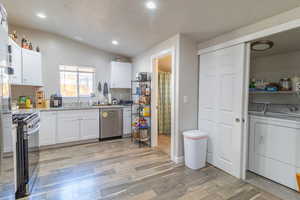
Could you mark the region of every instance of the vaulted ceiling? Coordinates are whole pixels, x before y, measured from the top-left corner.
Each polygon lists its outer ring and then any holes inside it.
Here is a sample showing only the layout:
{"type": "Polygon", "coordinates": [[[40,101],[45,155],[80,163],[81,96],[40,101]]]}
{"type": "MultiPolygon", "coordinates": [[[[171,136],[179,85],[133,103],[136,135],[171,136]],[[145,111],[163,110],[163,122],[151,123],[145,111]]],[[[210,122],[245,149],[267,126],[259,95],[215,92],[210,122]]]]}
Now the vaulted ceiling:
{"type": "Polygon", "coordinates": [[[186,34],[198,42],[202,42],[240,27],[248,25],[296,7],[300,5],[300,0],[286,0],[282,1],[266,0],[185,0],[154,0],[157,4],[157,10],[149,10],[144,7],[147,0],[0,0],[5,6],[9,15],[9,22],[13,24],[58,34],[73,39],[78,39],[82,42],[100,49],[117,53],[128,56],[134,56],[177,33],[182,33],[186,34]],[[44,13],[48,18],[42,19],[35,17],[38,12],[44,13]],[[119,46],[112,45],[111,40],[119,40],[119,46]]]}

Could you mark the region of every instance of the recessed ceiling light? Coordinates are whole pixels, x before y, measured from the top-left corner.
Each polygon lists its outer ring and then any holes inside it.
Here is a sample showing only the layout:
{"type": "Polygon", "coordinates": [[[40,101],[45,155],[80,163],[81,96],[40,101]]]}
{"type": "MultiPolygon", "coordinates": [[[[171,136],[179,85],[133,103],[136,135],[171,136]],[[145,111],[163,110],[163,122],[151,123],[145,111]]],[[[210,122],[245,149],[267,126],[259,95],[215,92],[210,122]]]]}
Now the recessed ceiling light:
{"type": "Polygon", "coordinates": [[[120,43],[116,40],[113,40],[112,43],[114,45],[118,45],[120,43]]]}
{"type": "Polygon", "coordinates": [[[78,36],[75,36],[74,38],[79,41],[82,41],[83,40],[82,37],[78,36]]]}
{"type": "Polygon", "coordinates": [[[146,7],[151,10],[153,10],[157,8],[157,6],[155,2],[151,1],[147,1],[146,3],[146,7]]]}
{"type": "Polygon", "coordinates": [[[41,13],[37,13],[36,16],[42,19],[45,19],[47,16],[45,14],[41,13]]]}

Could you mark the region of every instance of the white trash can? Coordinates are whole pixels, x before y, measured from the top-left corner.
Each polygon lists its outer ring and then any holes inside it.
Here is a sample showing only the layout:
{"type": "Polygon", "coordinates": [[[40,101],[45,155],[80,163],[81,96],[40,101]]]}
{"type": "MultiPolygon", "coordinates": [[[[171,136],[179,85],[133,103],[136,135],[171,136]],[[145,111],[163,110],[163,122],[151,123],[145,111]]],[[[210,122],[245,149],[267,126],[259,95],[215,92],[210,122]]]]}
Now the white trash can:
{"type": "Polygon", "coordinates": [[[198,169],[205,167],[206,163],[207,144],[208,134],[198,130],[190,130],[192,131],[187,131],[183,132],[184,138],[184,145],[185,165],[188,167],[195,170],[198,169]]]}

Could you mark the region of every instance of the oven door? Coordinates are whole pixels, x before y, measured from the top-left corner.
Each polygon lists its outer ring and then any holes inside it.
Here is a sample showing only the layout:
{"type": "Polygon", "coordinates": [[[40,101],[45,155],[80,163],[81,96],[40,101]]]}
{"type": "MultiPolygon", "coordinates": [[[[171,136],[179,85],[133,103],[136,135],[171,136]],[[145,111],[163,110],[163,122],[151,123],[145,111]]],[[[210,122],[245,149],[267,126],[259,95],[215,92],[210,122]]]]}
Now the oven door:
{"type": "Polygon", "coordinates": [[[40,123],[38,122],[28,129],[25,139],[25,169],[26,167],[25,173],[25,177],[26,189],[29,194],[32,190],[33,186],[37,177],[38,170],[39,156],[39,135],[40,123]],[[27,154],[26,152],[27,149],[27,154]]]}

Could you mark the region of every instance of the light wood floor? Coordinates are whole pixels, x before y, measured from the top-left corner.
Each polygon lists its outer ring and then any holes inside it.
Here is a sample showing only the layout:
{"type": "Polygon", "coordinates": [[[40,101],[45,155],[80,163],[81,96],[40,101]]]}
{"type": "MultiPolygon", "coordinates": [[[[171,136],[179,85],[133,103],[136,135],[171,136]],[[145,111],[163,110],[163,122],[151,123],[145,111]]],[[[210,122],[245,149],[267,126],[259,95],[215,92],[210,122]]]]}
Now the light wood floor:
{"type": "Polygon", "coordinates": [[[159,135],[158,138],[158,150],[159,150],[166,153],[166,154],[170,155],[171,138],[170,136],[164,135],[159,135]]]}
{"type": "Polygon", "coordinates": [[[41,160],[39,177],[34,191],[32,195],[29,199],[48,200],[83,200],[106,199],[136,200],[159,199],[166,199],[194,200],[198,199],[207,200],[277,200],[280,199],[250,184],[237,179],[211,166],[195,171],[189,169],[180,164],[175,164],[170,161],[169,157],[166,153],[153,149],[147,147],[138,149],[138,145],[132,144],[129,139],[123,139],[113,141],[76,146],[58,149],[48,150],[41,152],[41,160]]]}

